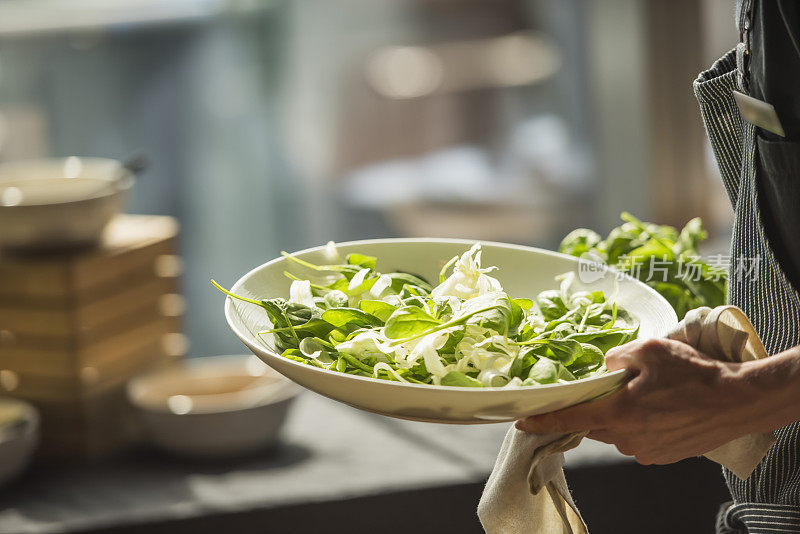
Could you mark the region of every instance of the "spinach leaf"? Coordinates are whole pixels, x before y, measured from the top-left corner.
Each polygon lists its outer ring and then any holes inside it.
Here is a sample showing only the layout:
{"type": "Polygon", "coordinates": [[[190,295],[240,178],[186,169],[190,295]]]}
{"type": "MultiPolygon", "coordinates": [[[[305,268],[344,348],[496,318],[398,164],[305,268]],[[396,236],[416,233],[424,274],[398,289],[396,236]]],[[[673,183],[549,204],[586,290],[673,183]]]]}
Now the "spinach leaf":
{"type": "MultiPolygon", "coordinates": [[[[539,384],[548,384],[557,382],[559,377],[559,369],[558,364],[546,358],[543,358],[536,361],[531,368],[529,373],[528,378],[539,384]]],[[[523,382],[523,384],[528,381],[527,380],[523,382]]]]}
{"type": "Polygon", "coordinates": [[[579,228],[566,235],[560,244],[558,250],[559,252],[569,254],[578,257],[588,252],[596,246],[601,240],[600,235],[591,230],[583,228],[579,228]]]}
{"type": "Polygon", "coordinates": [[[288,302],[281,298],[261,300],[251,299],[234,294],[212,280],[212,284],[225,294],[233,298],[260,306],[265,310],[274,328],[263,333],[273,333],[277,349],[282,351],[288,348],[297,348],[301,340],[307,337],[326,337],[331,330],[320,322],[322,313],[320,309],[303,305],[298,303],[288,302]]]}
{"type": "Polygon", "coordinates": [[[405,285],[410,284],[420,289],[425,296],[429,295],[432,289],[429,283],[422,278],[412,274],[401,272],[396,272],[392,273],[387,273],[387,275],[391,280],[391,287],[396,293],[400,293],[403,289],[405,285]]]}
{"type": "Polygon", "coordinates": [[[440,355],[449,355],[454,353],[456,348],[459,343],[463,340],[465,333],[463,329],[458,329],[449,332],[448,338],[443,345],[438,351],[440,355]]]}
{"type": "Polygon", "coordinates": [[[516,335],[519,331],[520,326],[525,318],[525,313],[522,307],[518,304],[516,299],[509,299],[509,303],[511,311],[511,315],[509,321],[507,335],[516,335]]]}
{"type": "Polygon", "coordinates": [[[387,338],[394,339],[398,339],[409,338],[422,335],[429,330],[441,324],[441,322],[428,314],[425,310],[418,306],[406,306],[397,310],[390,316],[386,322],[384,330],[384,334],[387,338]]]}
{"type": "Polygon", "coordinates": [[[638,325],[637,327],[617,328],[595,331],[584,332],[571,334],[567,337],[568,340],[592,344],[604,353],[609,349],[616,346],[621,345],[635,338],[638,332],[638,325]]]}
{"type": "Polygon", "coordinates": [[[533,349],[536,354],[542,357],[559,362],[567,367],[574,362],[582,353],[581,344],[577,341],[570,339],[554,339],[545,344],[533,349]]]}
{"type": "Polygon", "coordinates": [[[519,331],[515,339],[518,343],[523,343],[530,340],[539,334],[536,329],[531,323],[526,322],[519,331]]]}
{"type": "Polygon", "coordinates": [[[568,367],[571,372],[577,376],[581,376],[597,369],[604,363],[604,353],[594,345],[586,343],[581,343],[581,355],[576,358],[568,367]]]}
{"type": "Polygon", "coordinates": [[[700,242],[706,239],[708,235],[702,226],[702,220],[698,217],[690,220],[681,231],[672,249],[677,257],[684,254],[692,255],[696,255],[700,242]]]}
{"type": "Polygon", "coordinates": [[[674,258],[672,250],[669,245],[653,239],[646,242],[645,244],[630,251],[626,259],[621,265],[624,271],[631,271],[636,272],[633,268],[634,265],[641,265],[647,267],[652,257],[659,261],[671,262],[674,258]]]}
{"type": "Polygon", "coordinates": [[[511,299],[515,304],[524,310],[528,311],[532,309],[534,303],[533,300],[525,298],[515,298],[511,299]]]}
{"type": "Polygon", "coordinates": [[[569,369],[562,365],[559,365],[558,370],[558,376],[559,380],[573,381],[577,379],[577,377],[571,373],[569,369]]]}
{"type": "MultiPolygon", "coordinates": [[[[500,292],[493,292],[471,298],[465,301],[459,314],[467,319],[464,324],[478,326],[496,331],[504,335],[508,335],[512,322],[515,318],[512,303],[507,294],[500,292]]],[[[519,315],[515,319],[520,320],[519,315]]],[[[522,309],[518,307],[519,312],[522,309]]]]}
{"type": "Polygon", "coordinates": [[[420,332],[404,339],[397,339],[390,344],[395,345],[415,339],[424,335],[455,326],[464,325],[474,325],[492,329],[502,333],[507,331],[508,322],[511,316],[511,307],[510,300],[504,292],[492,292],[479,297],[470,298],[463,303],[459,316],[420,332]]]}
{"type": "Polygon", "coordinates": [[[441,380],[441,385],[448,386],[475,387],[483,387],[480,381],[465,374],[457,371],[449,371],[441,380]]]}
{"type": "Polygon", "coordinates": [[[385,323],[389,318],[398,308],[391,304],[378,300],[361,300],[359,303],[359,308],[363,311],[378,318],[385,323]]]}
{"type": "Polygon", "coordinates": [[[331,352],[335,352],[334,347],[329,343],[321,338],[313,337],[304,337],[299,344],[299,349],[304,356],[315,359],[328,364],[335,362],[330,356],[331,352]]]}
{"type": "Polygon", "coordinates": [[[527,377],[531,368],[539,359],[536,355],[533,347],[524,347],[515,358],[510,367],[509,372],[509,377],[518,377],[522,379],[527,377]]]}
{"type": "Polygon", "coordinates": [[[373,270],[376,268],[377,258],[373,256],[370,256],[356,253],[352,253],[347,255],[346,260],[347,264],[354,265],[373,270]]]}
{"type": "Polygon", "coordinates": [[[359,309],[346,307],[344,308],[332,308],[322,313],[322,319],[337,328],[341,328],[347,326],[355,326],[365,328],[382,325],[383,321],[376,317],[359,309]]]}
{"type": "Polygon", "coordinates": [[[615,265],[620,257],[625,256],[633,247],[631,245],[637,238],[640,232],[636,232],[634,227],[628,223],[613,229],[612,229],[606,239],[598,244],[596,251],[610,265],[615,265]]]}
{"type": "Polygon", "coordinates": [[[306,337],[316,337],[323,338],[327,337],[334,328],[331,324],[324,320],[316,318],[289,328],[288,326],[270,329],[258,333],[263,334],[289,333],[293,330],[300,340],[306,337]]]}
{"type": "Polygon", "coordinates": [[[321,310],[316,307],[309,307],[302,304],[292,302],[288,302],[280,298],[263,301],[271,306],[275,306],[275,309],[279,309],[284,312],[286,316],[293,326],[299,326],[304,324],[313,319],[317,319],[321,317],[321,310]]]}
{"type": "Polygon", "coordinates": [[[562,317],[569,311],[562,299],[560,291],[556,290],[547,290],[542,292],[537,296],[536,301],[538,307],[544,319],[548,321],[558,320],[562,317]]]}

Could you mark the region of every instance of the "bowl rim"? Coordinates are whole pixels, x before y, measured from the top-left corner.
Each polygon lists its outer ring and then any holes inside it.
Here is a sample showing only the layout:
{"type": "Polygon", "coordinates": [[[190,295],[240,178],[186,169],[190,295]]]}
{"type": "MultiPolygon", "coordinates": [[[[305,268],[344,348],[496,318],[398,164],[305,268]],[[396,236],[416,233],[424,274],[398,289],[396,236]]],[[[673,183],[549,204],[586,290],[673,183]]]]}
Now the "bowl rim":
{"type": "MultiPolygon", "coordinates": [[[[475,388],[459,386],[446,386],[430,384],[420,384],[400,382],[333,371],[300,363],[289,359],[283,358],[291,366],[302,366],[305,370],[322,375],[334,375],[374,384],[378,383],[390,387],[414,388],[429,391],[456,392],[469,392],[486,395],[501,392],[536,390],[544,388],[568,388],[600,380],[606,380],[627,373],[625,368],[566,383],[540,384],[535,386],[497,387],[489,387],[475,388]]],[[[468,245],[480,244],[542,254],[568,260],[577,264],[580,259],[570,255],[530,246],[491,241],[453,238],[415,237],[413,238],[384,238],[335,242],[336,247],[364,245],[368,244],[417,243],[446,243],[468,245]]],[[[264,352],[274,357],[282,358],[279,354],[264,344],[254,346],[247,342],[249,332],[245,335],[235,324],[233,314],[235,309],[233,298],[225,296],[224,311],[227,323],[236,336],[249,348],[256,353],[264,352]]],[[[649,286],[625,273],[620,273],[609,267],[612,273],[639,284],[657,300],[662,302],[669,311],[673,324],[677,324],[677,315],[666,299],[649,286]]],[[[252,269],[238,279],[231,287],[231,291],[235,293],[242,284],[254,274],[286,259],[281,255],[252,269]]],[[[327,245],[319,245],[291,253],[290,255],[299,255],[314,252],[323,251],[327,245]]]]}
{"type": "MultiPolygon", "coordinates": [[[[111,158],[74,156],[66,157],[38,158],[29,158],[4,162],[0,163],[0,188],[5,183],[11,180],[2,177],[2,173],[5,171],[37,164],[63,164],[70,158],[74,157],[89,164],[98,165],[109,165],[116,174],[112,177],[103,177],[98,179],[107,182],[107,185],[91,194],[83,197],[56,201],[27,203],[9,206],[0,205],[1,210],[20,210],[28,208],[37,208],[45,206],[61,206],[80,203],[113,196],[121,194],[131,189],[135,181],[135,174],[125,167],[122,161],[111,158]]],[[[25,180],[40,181],[52,180],[53,177],[32,177],[25,180]]]]}
{"type": "MultiPolygon", "coordinates": [[[[281,374],[254,355],[238,354],[231,354],[181,359],[171,364],[133,377],[125,386],[126,396],[131,404],[138,410],[154,413],[159,413],[183,417],[191,416],[240,412],[280,403],[292,399],[302,391],[301,387],[281,374]],[[217,401],[218,405],[211,407],[194,406],[186,413],[177,413],[169,408],[168,399],[181,394],[177,393],[156,401],[144,402],[140,399],[140,388],[145,387],[145,382],[160,375],[185,370],[191,371],[193,367],[218,364],[237,361],[245,362],[250,358],[255,358],[267,368],[265,374],[274,377],[276,381],[241,390],[221,393],[186,395],[188,397],[195,397],[217,401]],[[239,402],[244,391],[254,392],[268,389],[278,389],[277,393],[246,404],[239,402]]],[[[231,372],[229,377],[240,374],[231,372]]]]}

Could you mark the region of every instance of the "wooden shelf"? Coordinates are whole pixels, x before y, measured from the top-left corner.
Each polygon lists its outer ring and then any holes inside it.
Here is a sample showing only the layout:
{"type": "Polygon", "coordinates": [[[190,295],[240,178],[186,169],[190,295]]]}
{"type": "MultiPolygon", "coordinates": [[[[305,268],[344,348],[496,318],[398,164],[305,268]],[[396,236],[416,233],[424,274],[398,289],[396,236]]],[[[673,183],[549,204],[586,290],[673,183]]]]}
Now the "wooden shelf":
{"type": "Polygon", "coordinates": [[[181,263],[175,253],[178,225],[173,218],[159,216],[120,215],[109,225],[99,246],[93,249],[59,253],[0,256],[0,394],[22,398],[37,406],[42,417],[43,452],[94,457],[114,451],[135,437],[135,426],[125,400],[124,387],[129,378],[184,355],[186,344],[181,332],[183,301],[178,288],[181,263]]]}

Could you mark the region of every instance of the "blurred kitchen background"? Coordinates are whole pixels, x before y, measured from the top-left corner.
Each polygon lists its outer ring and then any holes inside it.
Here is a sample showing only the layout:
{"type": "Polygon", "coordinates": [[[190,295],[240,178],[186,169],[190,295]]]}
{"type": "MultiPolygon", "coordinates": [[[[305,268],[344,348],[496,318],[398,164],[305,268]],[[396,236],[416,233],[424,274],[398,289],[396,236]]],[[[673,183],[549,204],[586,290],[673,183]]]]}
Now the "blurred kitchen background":
{"type": "Polygon", "coordinates": [[[736,37],[732,22],[732,0],[663,2],[636,0],[291,0],[228,0],[88,1],[5,0],[0,3],[0,161],[47,156],[99,156],[123,159],[140,152],[151,162],[132,191],[128,212],[175,215],[181,224],[180,250],[185,262],[186,330],[195,356],[241,350],[220,317],[221,297],[207,282],[212,276],[229,285],[246,271],[285,250],[292,251],[334,240],[403,236],[451,236],[497,240],[554,247],[569,229],[585,225],[604,232],[617,224],[619,212],[628,210],[647,220],[677,224],[701,214],[713,230],[727,226],[730,216],[709,162],[691,82],[701,67],[731,47],[736,37]]]}
{"type": "MultiPolygon", "coordinates": [[[[171,256],[183,258],[179,287],[183,335],[175,351],[194,357],[244,352],[222,317],[223,298],[208,282],[213,277],[228,286],[250,269],[280,254],[335,240],[406,236],[459,237],[513,242],[551,248],[573,227],[587,226],[604,233],[617,224],[620,211],[630,211],[643,219],[680,226],[698,214],[721,244],[730,230],[731,213],[711,161],[691,83],[698,71],[736,44],[733,0],[202,0],[0,0],[0,162],[51,156],[96,156],[124,160],[142,154],[149,162],[129,194],[126,213],[174,216],[180,227],[171,256]]],[[[15,522],[6,515],[0,532],[58,530],[54,517],[15,522]]],[[[490,461],[500,441],[487,440],[486,456],[490,461]]],[[[112,519],[103,515],[98,525],[110,526],[112,519]]],[[[197,477],[218,475],[212,468],[197,477]]],[[[90,528],[79,522],[73,531],[90,528]]]]}

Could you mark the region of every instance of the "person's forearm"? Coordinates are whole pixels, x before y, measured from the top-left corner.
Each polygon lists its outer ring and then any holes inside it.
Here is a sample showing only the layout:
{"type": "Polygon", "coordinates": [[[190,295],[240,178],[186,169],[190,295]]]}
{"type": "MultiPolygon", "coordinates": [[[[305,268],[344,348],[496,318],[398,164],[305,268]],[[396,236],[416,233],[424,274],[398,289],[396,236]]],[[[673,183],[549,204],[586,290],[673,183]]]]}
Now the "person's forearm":
{"type": "Polygon", "coordinates": [[[800,345],[768,358],[741,364],[737,374],[741,382],[743,395],[741,409],[752,414],[750,423],[754,433],[774,430],[800,420],[800,345]]]}

